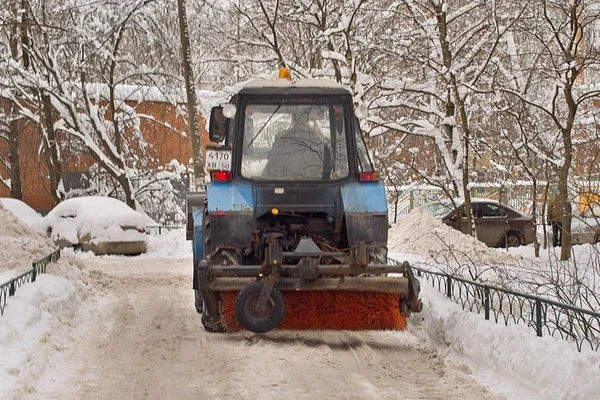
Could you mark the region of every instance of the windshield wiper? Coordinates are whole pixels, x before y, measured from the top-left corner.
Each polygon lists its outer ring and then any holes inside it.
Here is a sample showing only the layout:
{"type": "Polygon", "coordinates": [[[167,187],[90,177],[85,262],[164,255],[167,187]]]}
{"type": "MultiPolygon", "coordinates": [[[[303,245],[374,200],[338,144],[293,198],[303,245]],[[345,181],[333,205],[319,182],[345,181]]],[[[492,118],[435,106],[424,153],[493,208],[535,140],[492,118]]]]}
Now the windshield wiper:
{"type": "Polygon", "coordinates": [[[280,103],[269,117],[268,119],[263,125],[257,133],[252,139],[248,145],[247,144],[246,150],[251,146],[257,137],[263,130],[273,117],[278,110],[280,109],[281,105],[280,103]]]}

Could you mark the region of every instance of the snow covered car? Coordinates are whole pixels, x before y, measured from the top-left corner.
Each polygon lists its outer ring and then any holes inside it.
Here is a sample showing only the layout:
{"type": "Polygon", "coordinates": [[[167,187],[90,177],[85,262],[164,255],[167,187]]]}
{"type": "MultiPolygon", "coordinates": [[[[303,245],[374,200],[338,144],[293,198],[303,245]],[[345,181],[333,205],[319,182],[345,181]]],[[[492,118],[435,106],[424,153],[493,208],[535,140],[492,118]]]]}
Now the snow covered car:
{"type": "MultiPolygon", "coordinates": [[[[533,243],[534,239],[534,221],[532,217],[521,213],[504,204],[500,204],[497,200],[481,198],[472,198],[471,201],[474,220],[478,239],[491,247],[516,247],[533,243]]],[[[467,221],[463,199],[455,199],[456,209],[450,200],[441,200],[427,205],[423,208],[437,218],[441,218],[442,222],[462,232],[467,234],[467,221]]]]}
{"type": "Polygon", "coordinates": [[[589,208],[580,215],[572,217],[571,230],[571,240],[572,244],[583,244],[587,243],[594,244],[600,243],[600,206],[596,206],[593,208],[589,208]]]}
{"type": "Polygon", "coordinates": [[[91,251],[97,255],[112,254],[137,255],[145,252],[147,248],[148,236],[145,230],[146,225],[152,223],[151,219],[143,214],[133,210],[124,203],[114,198],[94,196],[90,197],[72,198],[63,201],[57,205],[43,218],[42,227],[53,240],[61,247],[72,247],[79,248],[85,251],[91,251]]]}
{"type": "Polygon", "coordinates": [[[41,229],[41,225],[43,217],[36,211],[27,204],[19,199],[9,198],[0,198],[0,202],[4,208],[11,212],[23,222],[28,225],[36,229],[41,229]]]}

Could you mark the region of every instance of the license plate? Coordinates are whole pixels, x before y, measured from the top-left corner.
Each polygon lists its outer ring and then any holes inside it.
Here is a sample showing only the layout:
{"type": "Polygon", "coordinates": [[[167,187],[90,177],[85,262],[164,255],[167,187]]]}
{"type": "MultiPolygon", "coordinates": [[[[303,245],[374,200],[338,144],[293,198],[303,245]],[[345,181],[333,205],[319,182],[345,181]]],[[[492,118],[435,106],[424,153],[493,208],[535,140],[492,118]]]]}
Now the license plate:
{"type": "Polygon", "coordinates": [[[231,164],[232,154],[231,150],[227,149],[206,149],[206,160],[205,165],[207,170],[231,171],[231,164]]]}

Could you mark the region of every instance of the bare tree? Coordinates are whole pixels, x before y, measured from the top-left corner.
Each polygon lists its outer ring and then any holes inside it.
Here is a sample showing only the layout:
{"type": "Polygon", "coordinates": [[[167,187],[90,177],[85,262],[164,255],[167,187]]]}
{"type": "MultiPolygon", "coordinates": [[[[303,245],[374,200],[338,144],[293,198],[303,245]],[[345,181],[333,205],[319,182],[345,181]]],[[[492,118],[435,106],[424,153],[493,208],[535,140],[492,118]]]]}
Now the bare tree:
{"type": "MultiPolygon", "coordinates": [[[[29,14],[26,1],[11,0],[6,6],[2,20],[2,25],[7,26],[5,39],[8,44],[8,50],[5,55],[7,57],[22,65],[25,69],[29,68],[29,59],[27,55],[23,50],[28,45],[29,39],[29,14]]],[[[8,122],[6,139],[8,144],[8,157],[4,161],[10,173],[10,187],[11,197],[21,199],[23,195],[22,186],[19,150],[19,137],[18,116],[14,102],[8,101],[5,107],[4,114],[8,122]]],[[[10,91],[10,88],[5,89],[10,91]]]]}
{"type": "Polygon", "coordinates": [[[57,201],[64,197],[59,190],[62,186],[60,148],[83,149],[116,181],[127,204],[135,208],[135,187],[131,179],[153,161],[139,123],[144,119],[159,123],[149,116],[137,113],[134,106],[127,104],[127,96],[117,95],[118,88],[128,84],[142,92],[144,84],[164,87],[169,77],[161,68],[152,68],[131,58],[129,50],[133,39],[145,34],[149,38],[153,37],[152,27],[141,23],[150,16],[146,13],[155,3],[150,0],[140,0],[133,4],[83,5],[63,4],[50,16],[47,10],[57,6],[49,0],[45,0],[36,11],[29,14],[30,25],[35,36],[31,36],[24,51],[30,64],[30,69],[3,59],[3,67],[10,78],[12,100],[18,107],[18,114],[37,125],[42,135],[43,151],[48,164],[53,192],[57,201]]]}
{"type": "Polygon", "coordinates": [[[535,55],[527,67],[515,62],[519,58],[513,55],[509,71],[504,71],[508,84],[499,85],[499,89],[508,96],[509,108],[516,102],[521,102],[523,106],[535,109],[534,113],[554,128],[545,135],[546,148],[552,148],[553,143],[560,144],[551,154],[547,154],[548,160],[558,178],[558,200],[561,207],[562,223],[561,260],[569,259],[571,251],[571,228],[572,202],[576,192],[572,179],[573,145],[578,123],[585,124],[590,122],[582,120],[582,109],[593,109],[592,100],[600,95],[600,91],[583,83],[584,71],[597,68],[600,62],[600,53],[591,45],[590,28],[599,20],[600,14],[594,3],[586,0],[578,0],[568,3],[551,0],[541,0],[534,2],[530,2],[528,12],[516,34],[526,43],[517,50],[530,59],[535,55]]]}
{"type": "MultiPolygon", "coordinates": [[[[519,7],[501,13],[502,2],[468,1],[423,1],[403,1],[396,12],[399,30],[395,48],[400,58],[394,63],[403,74],[389,77],[381,83],[375,96],[371,97],[370,108],[377,110],[392,110],[384,120],[381,112],[370,121],[376,125],[371,134],[384,133],[390,131],[400,134],[427,138],[436,151],[444,173],[437,177],[430,175],[426,178],[430,184],[435,184],[448,191],[449,183],[451,195],[463,197],[466,205],[470,209],[470,183],[472,179],[469,167],[474,129],[479,131],[490,100],[484,93],[488,85],[487,70],[491,65],[506,28],[515,22],[520,12],[519,7]]],[[[468,225],[473,226],[469,218],[468,225]]]]}
{"type": "Polygon", "coordinates": [[[197,189],[203,186],[204,180],[204,173],[201,150],[198,117],[196,109],[196,94],[194,86],[194,73],[191,64],[192,60],[189,39],[189,30],[187,20],[186,4],[185,0],[177,0],[180,34],[182,58],[183,73],[185,84],[187,100],[188,116],[189,121],[188,125],[190,130],[192,148],[194,179],[194,188],[197,189]]]}

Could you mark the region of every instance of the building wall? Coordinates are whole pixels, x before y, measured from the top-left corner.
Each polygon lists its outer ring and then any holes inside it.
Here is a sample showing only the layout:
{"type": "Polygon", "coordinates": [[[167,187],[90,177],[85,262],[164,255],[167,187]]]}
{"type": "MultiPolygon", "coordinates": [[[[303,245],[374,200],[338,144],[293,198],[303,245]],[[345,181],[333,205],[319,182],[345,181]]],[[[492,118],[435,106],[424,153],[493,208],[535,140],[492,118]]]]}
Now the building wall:
{"type": "Polygon", "coordinates": [[[3,183],[5,182],[0,182],[0,197],[10,197],[10,188],[3,183]]]}
{"type": "MultiPolygon", "coordinates": [[[[184,165],[189,166],[192,155],[190,138],[187,129],[187,122],[174,104],[162,102],[127,102],[130,106],[135,107],[137,113],[152,116],[157,122],[145,119],[141,121],[140,128],[146,140],[150,145],[149,153],[152,159],[151,167],[157,170],[175,160],[184,165]]],[[[47,212],[55,205],[50,192],[50,183],[48,175],[48,171],[43,154],[39,154],[40,144],[40,134],[37,126],[25,120],[21,120],[18,125],[20,133],[19,149],[21,165],[21,175],[23,191],[23,201],[38,211],[47,212]]],[[[61,155],[63,162],[63,175],[86,173],[95,162],[89,155],[84,152],[69,153],[64,151],[61,155]]],[[[202,116],[200,116],[201,140],[203,147],[208,143],[208,136],[202,116]]],[[[8,158],[8,143],[4,140],[0,140],[0,155],[8,158]]],[[[10,197],[10,188],[0,182],[0,197],[10,197]]],[[[0,176],[4,179],[10,178],[10,174],[6,166],[0,163],[0,176]]],[[[66,138],[59,136],[59,141],[66,138]]],[[[7,107],[5,102],[2,106],[7,107]]]]}

